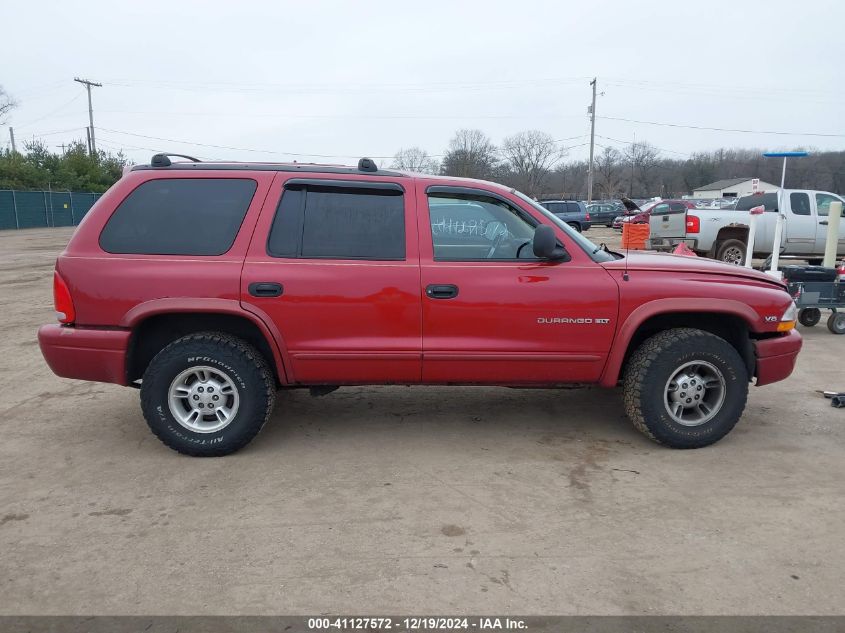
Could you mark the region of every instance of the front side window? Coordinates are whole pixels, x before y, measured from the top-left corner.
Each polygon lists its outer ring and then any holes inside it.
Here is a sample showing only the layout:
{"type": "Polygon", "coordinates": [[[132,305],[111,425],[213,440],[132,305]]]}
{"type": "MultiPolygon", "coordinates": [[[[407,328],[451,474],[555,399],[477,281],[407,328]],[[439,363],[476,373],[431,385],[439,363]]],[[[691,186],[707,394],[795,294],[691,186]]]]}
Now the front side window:
{"type": "Polygon", "coordinates": [[[531,243],[536,222],[525,213],[496,198],[472,194],[430,194],[428,200],[435,261],[464,261],[534,259],[531,243]]]}
{"type": "Polygon", "coordinates": [[[116,209],[106,224],[99,238],[100,247],[108,253],[174,255],[221,255],[230,249],[236,237],[258,184],[250,179],[218,178],[182,178],[178,179],[153,179],[142,184],[131,192],[116,209]]]}
{"type": "Polygon", "coordinates": [[[841,199],[833,195],[822,193],[816,193],[817,214],[820,216],[828,216],[830,211],[830,205],[834,202],[841,202],[841,199]]]}
{"type": "Polygon", "coordinates": [[[288,186],[282,195],[268,240],[267,251],[271,256],[325,259],[402,260],[405,256],[405,213],[403,192],[398,188],[328,186],[307,184],[288,186]]]}

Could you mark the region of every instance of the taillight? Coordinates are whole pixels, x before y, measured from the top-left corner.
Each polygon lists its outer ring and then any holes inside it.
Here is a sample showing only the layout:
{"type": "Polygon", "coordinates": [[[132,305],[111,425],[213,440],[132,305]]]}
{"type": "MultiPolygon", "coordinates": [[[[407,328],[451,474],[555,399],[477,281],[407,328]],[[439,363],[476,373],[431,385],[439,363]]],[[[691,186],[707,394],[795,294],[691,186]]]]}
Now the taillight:
{"type": "Polygon", "coordinates": [[[588,213],[586,213],[586,218],[584,218],[588,221],[590,221],[591,217],[590,219],[590,214],[588,213]]]}
{"type": "Polygon", "coordinates": [[[699,233],[700,229],[700,220],[698,216],[691,215],[687,215],[686,220],[686,233],[699,233]]]}
{"type": "Polygon", "coordinates": [[[62,323],[68,324],[74,322],[75,318],[75,311],[71,295],[68,286],[57,270],[54,274],[54,284],[53,289],[54,293],[54,306],[57,318],[62,323]]]}

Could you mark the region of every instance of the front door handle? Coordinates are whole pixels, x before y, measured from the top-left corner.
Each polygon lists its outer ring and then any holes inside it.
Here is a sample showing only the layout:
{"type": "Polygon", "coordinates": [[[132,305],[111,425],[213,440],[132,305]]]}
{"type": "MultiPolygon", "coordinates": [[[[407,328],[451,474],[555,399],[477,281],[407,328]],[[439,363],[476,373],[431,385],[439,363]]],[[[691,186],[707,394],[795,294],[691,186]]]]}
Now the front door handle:
{"type": "Polygon", "coordinates": [[[271,282],[255,282],[248,285],[249,294],[255,297],[275,297],[283,295],[283,288],[282,284],[271,282]]]}
{"type": "Polygon", "coordinates": [[[426,294],[429,298],[436,299],[448,299],[456,297],[458,294],[458,287],[450,284],[433,284],[426,287],[426,294]]]}
{"type": "Polygon", "coordinates": [[[819,221],[819,224],[822,225],[828,225],[829,223],[829,222],[825,220],[826,221],[819,221]]]}

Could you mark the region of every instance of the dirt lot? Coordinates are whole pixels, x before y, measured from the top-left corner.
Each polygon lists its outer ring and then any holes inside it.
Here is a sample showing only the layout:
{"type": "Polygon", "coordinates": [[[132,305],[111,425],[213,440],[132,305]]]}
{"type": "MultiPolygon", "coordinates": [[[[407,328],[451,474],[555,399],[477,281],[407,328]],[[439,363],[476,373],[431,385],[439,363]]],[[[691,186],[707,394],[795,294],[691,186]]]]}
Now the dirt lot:
{"type": "MultiPolygon", "coordinates": [[[[52,321],[51,276],[54,259],[70,235],[69,229],[0,232],[0,379],[3,407],[0,453],[0,614],[263,614],[341,612],[359,613],[680,614],[845,614],[842,572],[845,567],[845,410],[834,410],[814,389],[845,389],[842,373],[845,341],[820,326],[804,332],[806,345],[795,375],[784,383],[752,390],[745,416],[733,433],[715,447],[689,452],[666,450],[647,441],[624,419],[618,393],[596,390],[552,391],[481,388],[345,388],[318,400],[299,392],[281,395],[271,424],[249,448],[229,458],[205,460],[182,457],[161,445],[146,429],[135,390],[55,378],[43,362],[34,337],[37,325],[52,321]]],[[[587,234],[597,241],[617,234],[603,228],[587,234]]]]}

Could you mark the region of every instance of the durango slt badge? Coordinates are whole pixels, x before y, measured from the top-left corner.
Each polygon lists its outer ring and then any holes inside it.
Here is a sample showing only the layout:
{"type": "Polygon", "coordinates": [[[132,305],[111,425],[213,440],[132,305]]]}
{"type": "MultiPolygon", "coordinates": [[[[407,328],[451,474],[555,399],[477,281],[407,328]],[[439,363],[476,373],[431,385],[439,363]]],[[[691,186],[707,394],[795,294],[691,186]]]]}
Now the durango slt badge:
{"type": "Polygon", "coordinates": [[[610,319],[604,318],[579,318],[557,317],[538,317],[537,322],[539,324],[608,324],[610,319]]]}

